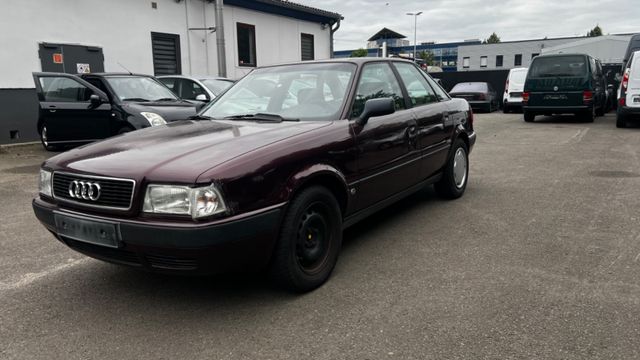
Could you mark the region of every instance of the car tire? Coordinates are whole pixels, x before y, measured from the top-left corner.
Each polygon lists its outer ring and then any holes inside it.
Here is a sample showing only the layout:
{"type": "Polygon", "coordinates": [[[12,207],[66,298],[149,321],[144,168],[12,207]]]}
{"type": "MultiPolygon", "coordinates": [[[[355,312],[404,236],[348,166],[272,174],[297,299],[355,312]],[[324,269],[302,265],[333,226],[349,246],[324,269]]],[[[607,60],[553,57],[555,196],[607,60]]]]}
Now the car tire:
{"type": "Polygon", "coordinates": [[[531,113],[532,112],[523,111],[523,115],[525,123],[526,122],[533,122],[535,119],[535,114],[531,113]]]}
{"type": "Polygon", "coordinates": [[[626,118],[624,115],[618,112],[616,115],[616,127],[619,128],[626,128],[627,125],[626,118]]]}
{"type": "Polygon", "coordinates": [[[434,185],[436,191],[439,196],[448,199],[455,199],[461,197],[465,192],[468,180],[468,173],[469,169],[468,162],[468,149],[466,144],[462,139],[457,139],[454,144],[446,164],[443,171],[442,178],[437,182],[434,185]]]}
{"type": "Polygon", "coordinates": [[[508,107],[506,103],[504,104],[503,105],[503,113],[505,113],[505,114],[510,112],[508,107]]]}
{"type": "Polygon", "coordinates": [[[329,277],[337,261],[342,241],[342,217],[340,207],[336,199],[328,189],[320,186],[314,186],[303,190],[291,202],[286,212],[277,244],[274,250],[270,267],[270,277],[278,285],[290,291],[297,292],[305,292],[310,291],[322,285],[329,277]]]}
{"type": "Polygon", "coordinates": [[[596,115],[599,116],[604,116],[606,112],[606,103],[603,103],[602,106],[596,109],[596,115]]]}
{"type": "Polygon", "coordinates": [[[595,105],[588,110],[582,114],[585,121],[590,123],[594,122],[596,115],[596,110],[595,105]]]}
{"type": "Polygon", "coordinates": [[[51,144],[49,143],[47,135],[47,129],[46,125],[42,125],[40,128],[39,133],[41,142],[43,146],[46,151],[55,151],[59,150],[59,147],[51,144]]]}

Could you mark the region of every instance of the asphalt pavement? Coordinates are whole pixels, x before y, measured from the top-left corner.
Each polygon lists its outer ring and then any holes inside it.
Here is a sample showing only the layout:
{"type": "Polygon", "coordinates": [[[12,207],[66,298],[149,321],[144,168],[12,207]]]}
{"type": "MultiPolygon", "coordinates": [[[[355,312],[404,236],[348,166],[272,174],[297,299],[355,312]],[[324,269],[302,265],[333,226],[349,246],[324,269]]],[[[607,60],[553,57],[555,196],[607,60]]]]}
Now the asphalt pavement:
{"type": "Polygon", "coordinates": [[[0,359],[604,359],[640,359],[640,127],[617,130],[613,114],[597,118],[595,123],[582,123],[571,117],[540,118],[536,123],[524,123],[521,114],[476,114],[477,143],[470,157],[470,177],[466,195],[455,201],[439,200],[430,188],[402,201],[347,230],[338,265],[328,283],[310,294],[294,295],[274,289],[260,274],[189,278],[149,274],[87,258],[58,243],[35,219],[29,202],[37,193],[38,165],[50,155],[35,145],[0,150],[0,359]]]}

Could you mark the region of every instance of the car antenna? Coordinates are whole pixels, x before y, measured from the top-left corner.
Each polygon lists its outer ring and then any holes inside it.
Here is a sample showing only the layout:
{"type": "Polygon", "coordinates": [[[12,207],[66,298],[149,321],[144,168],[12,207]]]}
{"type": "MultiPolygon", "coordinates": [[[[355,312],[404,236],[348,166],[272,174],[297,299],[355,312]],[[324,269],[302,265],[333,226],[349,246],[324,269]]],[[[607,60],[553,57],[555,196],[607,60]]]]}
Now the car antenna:
{"type": "Polygon", "coordinates": [[[117,62],[117,64],[127,71],[130,75],[133,75],[133,73],[123,65],[119,62],[117,62]]]}

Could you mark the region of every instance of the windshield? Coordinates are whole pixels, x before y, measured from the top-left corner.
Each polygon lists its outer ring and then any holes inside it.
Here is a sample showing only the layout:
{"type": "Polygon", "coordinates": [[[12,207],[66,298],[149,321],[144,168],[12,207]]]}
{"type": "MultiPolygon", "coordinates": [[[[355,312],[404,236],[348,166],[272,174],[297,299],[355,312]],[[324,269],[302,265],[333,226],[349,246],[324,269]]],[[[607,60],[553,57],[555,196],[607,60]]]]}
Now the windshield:
{"type": "Polygon", "coordinates": [[[586,56],[577,55],[569,56],[561,56],[539,57],[535,58],[531,66],[529,74],[530,77],[552,77],[565,76],[570,77],[585,76],[587,72],[586,56]]]}
{"type": "Polygon", "coordinates": [[[200,114],[214,118],[221,118],[260,113],[266,113],[278,115],[284,118],[306,120],[332,120],[337,119],[349,85],[351,83],[356,66],[349,63],[314,63],[271,67],[255,70],[238,82],[230,89],[218,98],[200,114]]]}
{"type": "Polygon", "coordinates": [[[451,92],[486,92],[488,91],[486,83],[478,82],[474,82],[470,83],[460,83],[455,85],[451,92]]]}
{"type": "Polygon", "coordinates": [[[170,100],[177,100],[178,98],[167,88],[154,79],[152,78],[141,76],[114,76],[105,78],[112,88],[118,98],[123,101],[147,101],[170,100]]]}
{"type": "Polygon", "coordinates": [[[213,79],[204,79],[200,81],[211,91],[215,94],[217,95],[221,93],[231,86],[232,84],[233,86],[233,81],[229,80],[213,79]]]}

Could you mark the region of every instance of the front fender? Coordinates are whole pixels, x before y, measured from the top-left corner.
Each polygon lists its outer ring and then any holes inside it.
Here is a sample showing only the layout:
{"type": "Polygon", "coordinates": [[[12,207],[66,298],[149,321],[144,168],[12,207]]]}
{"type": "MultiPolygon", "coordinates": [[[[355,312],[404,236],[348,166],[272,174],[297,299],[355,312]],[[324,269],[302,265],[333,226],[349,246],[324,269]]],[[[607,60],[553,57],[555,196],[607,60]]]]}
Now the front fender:
{"type": "Polygon", "coordinates": [[[348,212],[350,203],[349,198],[349,193],[346,178],[337,168],[327,164],[314,164],[303,167],[290,176],[285,184],[282,194],[284,198],[283,201],[289,201],[295,196],[297,192],[306,187],[313,185],[321,185],[329,188],[336,197],[341,206],[343,213],[348,212]]]}

